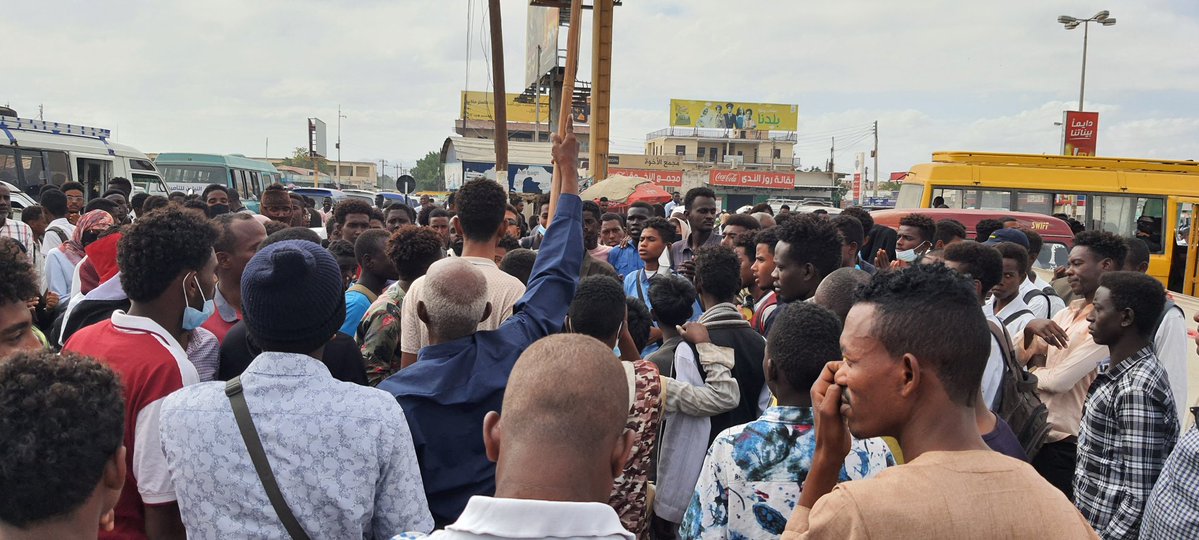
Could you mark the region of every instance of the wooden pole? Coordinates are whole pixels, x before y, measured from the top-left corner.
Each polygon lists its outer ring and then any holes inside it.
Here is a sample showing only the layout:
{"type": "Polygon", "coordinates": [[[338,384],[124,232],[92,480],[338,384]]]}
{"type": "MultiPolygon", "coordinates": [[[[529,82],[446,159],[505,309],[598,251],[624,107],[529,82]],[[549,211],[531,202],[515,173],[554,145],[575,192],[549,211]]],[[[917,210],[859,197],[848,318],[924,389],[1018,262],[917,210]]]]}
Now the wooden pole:
{"type": "MultiPolygon", "coordinates": [[[[572,0],[571,6],[563,82],[562,83],[558,124],[558,135],[565,140],[571,120],[574,87],[577,73],[580,43],[581,0],[572,0]]],[[[551,195],[549,203],[549,215],[551,223],[556,213],[557,201],[562,191],[560,167],[564,164],[554,163],[554,168],[552,176],[551,195]]],[[[576,164],[565,164],[571,166],[576,164]]]]}
{"type": "Polygon", "coordinates": [[[491,47],[493,58],[493,70],[494,140],[496,171],[496,179],[504,189],[508,190],[508,134],[506,122],[506,101],[504,71],[504,62],[500,0],[489,0],[491,47]]]}

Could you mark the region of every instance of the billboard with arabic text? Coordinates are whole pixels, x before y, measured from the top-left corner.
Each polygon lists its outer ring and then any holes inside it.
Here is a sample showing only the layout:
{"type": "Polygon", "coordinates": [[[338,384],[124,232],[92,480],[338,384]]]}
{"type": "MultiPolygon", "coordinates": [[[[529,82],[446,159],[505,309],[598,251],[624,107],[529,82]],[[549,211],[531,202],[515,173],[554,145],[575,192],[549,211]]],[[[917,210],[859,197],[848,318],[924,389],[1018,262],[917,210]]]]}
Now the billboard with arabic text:
{"type": "Polygon", "coordinates": [[[1099,112],[1065,111],[1063,126],[1063,154],[1077,156],[1095,156],[1096,150],[1099,112]]]}

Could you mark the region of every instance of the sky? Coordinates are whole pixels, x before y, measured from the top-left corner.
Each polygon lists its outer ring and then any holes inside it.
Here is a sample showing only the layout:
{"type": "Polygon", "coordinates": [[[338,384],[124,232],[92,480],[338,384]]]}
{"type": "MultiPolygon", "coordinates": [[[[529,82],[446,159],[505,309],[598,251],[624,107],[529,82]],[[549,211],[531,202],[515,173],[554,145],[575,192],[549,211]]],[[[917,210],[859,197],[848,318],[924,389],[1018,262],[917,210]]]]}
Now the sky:
{"type": "MultiPolygon", "coordinates": [[[[1060,146],[1062,110],[1077,108],[1084,29],[1067,31],[1055,19],[1064,14],[1085,18],[1107,8],[1118,23],[1109,27],[1091,25],[1084,108],[1100,112],[1098,154],[1107,156],[1199,159],[1199,2],[1192,0],[1011,0],[1004,2],[946,0],[801,2],[792,0],[628,0],[615,9],[611,130],[613,153],[642,153],[646,134],[668,126],[670,98],[798,104],[799,111],[798,154],[804,167],[825,165],[835,135],[837,171],[851,173],[855,154],[873,146],[866,128],[878,121],[880,172],[904,171],[940,150],[1056,153],[1060,146]]],[[[461,89],[490,90],[491,53],[485,0],[209,0],[205,2],[131,0],[81,1],[14,2],[5,7],[6,65],[0,80],[0,101],[33,118],[41,105],[47,120],[111,128],[116,140],[148,153],[170,151],[281,156],[307,143],[306,118],[316,116],[328,124],[331,157],[340,104],[342,159],[412,164],[451,136],[461,89]]],[[[502,0],[506,90],[523,90],[527,0],[502,0]]],[[[584,15],[580,79],[590,79],[590,12],[584,15]]]]}

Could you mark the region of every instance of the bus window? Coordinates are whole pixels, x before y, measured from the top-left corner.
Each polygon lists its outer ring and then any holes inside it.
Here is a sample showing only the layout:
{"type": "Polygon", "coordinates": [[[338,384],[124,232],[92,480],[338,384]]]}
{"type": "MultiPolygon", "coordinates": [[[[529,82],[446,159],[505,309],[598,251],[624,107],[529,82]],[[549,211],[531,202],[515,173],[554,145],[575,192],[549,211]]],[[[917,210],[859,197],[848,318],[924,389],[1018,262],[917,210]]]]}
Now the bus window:
{"type": "Polygon", "coordinates": [[[1092,196],[1093,205],[1088,229],[1108,231],[1121,236],[1135,236],[1144,240],[1149,246],[1151,253],[1164,253],[1164,247],[1162,240],[1164,229],[1164,221],[1162,217],[1163,201],[1159,198],[1116,196],[1092,196]]]}
{"type": "Polygon", "coordinates": [[[258,195],[260,195],[263,188],[262,177],[258,171],[249,171],[249,180],[250,180],[248,192],[243,195],[244,198],[251,199],[256,199],[258,195]]]}
{"type": "Polygon", "coordinates": [[[45,165],[41,151],[35,150],[20,150],[19,154],[20,158],[19,162],[23,173],[23,182],[24,186],[38,185],[46,183],[48,179],[47,173],[45,169],[45,165]]]}
{"type": "Polygon", "coordinates": [[[101,196],[101,186],[111,177],[111,162],[104,160],[84,158],[77,158],[77,166],[79,173],[80,182],[84,184],[86,191],[85,195],[89,200],[101,196]]]}
{"type": "Polygon", "coordinates": [[[1082,221],[1085,219],[1086,207],[1086,195],[1064,194],[1058,194],[1054,195],[1053,215],[1062,214],[1082,221]]]}
{"type": "Polygon", "coordinates": [[[901,184],[899,190],[896,206],[899,208],[920,208],[922,204],[923,186],[916,184],[901,184]]]}
{"type": "Polygon", "coordinates": [[[133,158],[129,160],[130,165],[131,169],[140,170],[155,171],[153,164],[149,160],[145,160],[133,158]]]}
{"type": "Polygon", "coordinates": [[[57,151],[47,151],[46,154],[48,158],[47,162],[49,166],[50,176],[50,183],[54,185],[60,186],[70,179],[70,171],[69,158],[65,152],[57,151]]]}
{"type": "Polygon", "coordinates": [[[132,173],[131,179],[136,191],[144,192],[151,195],[156,195],[167,196],[168,194],[162,186],[161,180],[156,176],[136,173],[132,173]]]}
{"type": "Polygon", "coordinates": [[[17,168],[15,152],[12,148],[0,148],[0,181],[4,181],[14,185],[18,185],[17,172],[17,168]]]}
{"type": "MultiPolygon", "coordinates": [[[[963,208],[963,190],[959,189],[945,188],[937,188],[932,191],[933,199],[939,197],[944,197],[945,205],[953,209],[959,209],[963,208]]],[[[901,189],[901,197],[902,195],[902,187],[901,189]]]]}
{"type": "Polygon", "coordinates": [[[1053,195],[1048,193],[1038,192],[1018,192],[1016,200],[1016,210],[1020,211],[1037,213],[1047,215],[1052,214],[1052,205],[1053,195]]]}
{"type": "Polygon", "coordinates": [[[978,190],[975,195],[976,199],[975,205],[969,208],[983,209],[1006,210],[1010,210],[1011,204],[1011,191],[987,190],[978,190]]]}

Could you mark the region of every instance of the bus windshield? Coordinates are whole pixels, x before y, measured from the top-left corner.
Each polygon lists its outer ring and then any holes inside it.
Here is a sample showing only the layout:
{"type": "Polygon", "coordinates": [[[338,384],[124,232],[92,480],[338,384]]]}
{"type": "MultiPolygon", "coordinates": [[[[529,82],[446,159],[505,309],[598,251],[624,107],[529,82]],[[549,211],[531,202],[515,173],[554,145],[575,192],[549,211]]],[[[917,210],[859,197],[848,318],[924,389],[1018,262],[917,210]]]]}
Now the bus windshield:
{"type": "Polygon", "coordinates": [[[168,185],[195,184],[218,184],[224,186],[228,185],[229,181],[226,168],[217,166],[201,165],[191,165],[159,164],[160,171],[168,185]]]}

